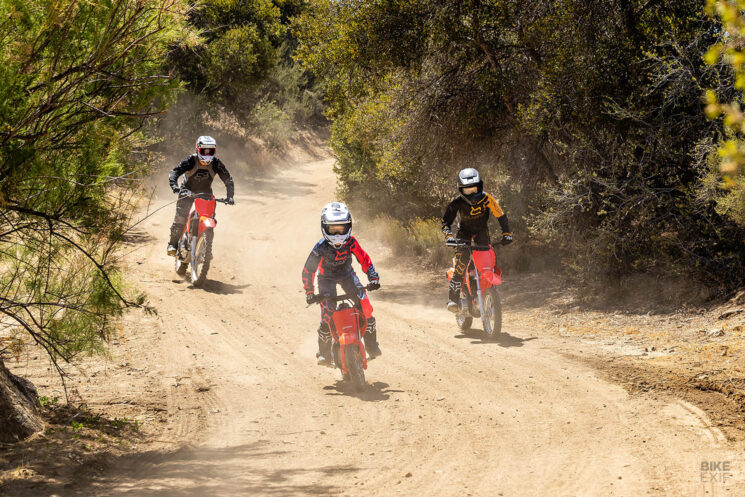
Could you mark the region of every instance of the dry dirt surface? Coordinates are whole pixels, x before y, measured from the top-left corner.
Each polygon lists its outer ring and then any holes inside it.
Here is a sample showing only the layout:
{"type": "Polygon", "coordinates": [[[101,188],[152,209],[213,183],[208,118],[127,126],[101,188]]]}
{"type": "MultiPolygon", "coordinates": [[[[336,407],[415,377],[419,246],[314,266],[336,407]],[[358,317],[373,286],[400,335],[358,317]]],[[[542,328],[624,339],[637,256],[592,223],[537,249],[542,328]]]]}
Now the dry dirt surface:
{"type": "Polygon", "coordinates": [[[525,321],[511,322],[509,308],[505,309],[505,334],[496,342],[483,342],[478,334],[462,335],[445,309],[445,280],[435,282],[392,260],[384,249],[365,237],[365,222],[357,222],[353,231],[372,257],[381,276],[382,290],[372,293],[383,356],[368,363],[368,388],[359,394],[346,390],[337,371],[315,366],[317,307],[306,308],[300,281],[301,266],[319,236],[319,213],[323,204],[333,199],[335,184],[331,159],[301,161],[260,180],[238,175],[236,206],[218,205],[213,264],[204,289],[196,289],[176,276],[164,246],[173,208],[163,209],[143,223],[140,239],[133,245],[131,279],[145,291],[158,310],[158,317],[128,319],[124,335],[142,343],[136,356],[112,361],[135,366],[135,373],[120,372],[113,387],[122,402],[147,400],[163,412],[145,419],[145,432],[167,443],[107,458],[104,470],[89,470],[72,484],[54,488],[53,495],[200,497],[204,496],[403,495],[458,496],[745,496],[745,464],[741,442],[727,439],[702,410],[687,402],[667,397],[630,393],[585,362],[566,355],[566,341],[525,321]]]}

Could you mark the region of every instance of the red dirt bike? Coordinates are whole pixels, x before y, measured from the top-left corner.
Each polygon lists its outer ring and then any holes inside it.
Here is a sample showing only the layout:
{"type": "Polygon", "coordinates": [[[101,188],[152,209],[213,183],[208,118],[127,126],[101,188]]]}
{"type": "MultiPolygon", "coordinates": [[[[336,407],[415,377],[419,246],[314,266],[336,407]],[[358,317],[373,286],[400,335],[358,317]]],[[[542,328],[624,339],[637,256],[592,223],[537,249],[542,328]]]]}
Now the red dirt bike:
{"type": "Polygon", "coordinates": [[[212,246],[214,234],[214,229],[217,223],[215,216],[216,201],[227,204],[227,199],[217,199],[211,194],[197,194],[189,192],[185,195],[195,199],[190,211],[180,239],[178,243],[175,266],[176,272],[181,276],[185,275],[189,266],[191,266],[190,276],[192,284],[197,288],[205,282],[212,258],[212,246]]]}
{"type": "MultiPolygon", "coordinates": [[[[344,381],[350,382],[356,391],[362,390],[366,384],[364,371],[367,367],[367,356],[363,338],[367,327],[368,321],[360,305],[360,300],[357,295],[346,294],[333,297],[323,296],[317,293],[314,297],[314,302],[321,304],[324,300],[335,307],[332,317],[333,322],[332,335],[334,342],[332,346],[332,352],[334,363],[342,372],[344,381]]],[[[371,291],[375,289],[368,285],[365,290],[371,291]]]]}
{"type": "MultiPolygon", "coordinates": [[[[474,318],[481,318],[483,323],[483,329],[488,338],[495,338],[501,333],[502,321],[502,310],[500,297],[496,287],[502,283],[501,270],[496,264],[496,255],[492,245],[472,245],[468,242],[447,242],[448,246],[467,250],[470,256],[461,290],[461,304],[460,309],[456,315],[456,322],[462,331],[468,331],[471,327],[474,318]]],[[[454,272],[454,267],[447,271],[448,281],[452,279],[454,272]]]]}

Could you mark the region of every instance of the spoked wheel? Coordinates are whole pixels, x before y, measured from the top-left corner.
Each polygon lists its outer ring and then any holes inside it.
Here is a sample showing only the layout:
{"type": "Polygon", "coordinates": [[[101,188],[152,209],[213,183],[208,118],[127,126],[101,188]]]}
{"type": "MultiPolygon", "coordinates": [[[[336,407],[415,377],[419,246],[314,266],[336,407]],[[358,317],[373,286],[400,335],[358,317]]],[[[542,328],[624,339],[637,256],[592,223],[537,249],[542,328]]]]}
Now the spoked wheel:
{"type": "Polygon", "coordinates": [[[489,288],[484,292],[483,299],[484,312],[482,316],[484,331],[489,339],[496,338],[501,333],[502,321],[502,312],[501,301],[498,293],[495,288],[489,288]]]}
{"type": "Polygon", "coordinates": [[[349,380],[353,387],[357,391],[361,391],[364,387],[366,383],[365,378],[364,371],[360,354],[359,345],[354,344],[345,346],[344,356],[349,376],[349,380]]]}
{"type": "Polygon", "coordinates": [[[463,310],[456,315],[456,321],[461,331],[465,332],[470,330],[473,320],[472,316],[467,316],[463,310]]]}
{"type": "Polygon", "coordinates": [[[213,231],[207,228],[197,239],[193,257],[191,261],[191,281],[194,287],[199,287],[204,283],[209,269],[212,255],[212,249],[213,231]]]}

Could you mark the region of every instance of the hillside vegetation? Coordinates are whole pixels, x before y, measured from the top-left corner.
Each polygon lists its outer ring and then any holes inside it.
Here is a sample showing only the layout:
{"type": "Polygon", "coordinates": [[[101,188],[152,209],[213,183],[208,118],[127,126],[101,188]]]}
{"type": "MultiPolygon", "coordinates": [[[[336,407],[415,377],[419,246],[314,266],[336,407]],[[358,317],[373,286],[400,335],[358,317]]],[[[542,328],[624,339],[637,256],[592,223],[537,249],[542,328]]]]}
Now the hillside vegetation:
{"type": "Polygon", "coordinates": [[[455,171],[468,165],[482,170],[488,190],[494,192],[510,215],[519,243],[560,252],[565,269],[584,281],[606,280],[637,272],[692,277],[722,291],[745,284],[743,213],[741,198],[720,187],[718,147],[728,135],[722,120],[705,116],[704,92],[723,102],[741,101],[740,85],[735,86],[731,56],[706,55],[712,45],[730,41],[737,47],[736,29],[723,30],[718,14],[736,24],[738,2],[710,2],[709,11],[701,0],[543,0],[532,2],[505,0],[443,1],[423,0],[313,1],[295,24],[300,42],[298,58],[323,81],[333,130],[331,144],[338,158],[337,171],[344,196],[357,207],[370,205],[408,224],[418,217],[437,217],[454,193],[455,171]]]}

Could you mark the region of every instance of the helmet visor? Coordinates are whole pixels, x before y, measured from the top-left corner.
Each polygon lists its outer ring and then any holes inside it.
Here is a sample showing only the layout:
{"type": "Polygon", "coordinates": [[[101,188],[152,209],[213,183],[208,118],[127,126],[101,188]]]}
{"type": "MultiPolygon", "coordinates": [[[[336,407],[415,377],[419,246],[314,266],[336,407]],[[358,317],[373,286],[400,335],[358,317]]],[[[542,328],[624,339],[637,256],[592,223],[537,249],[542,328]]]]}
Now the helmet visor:
{"type": "Polygon", "coordinates": [[[215,154],[215,148],[199,148],[199,154],[203,156],[211,156],[215,154]]]}
{"type": "Polygon", "coordinates": [[[478,186],[473,186],[471,187],[466,187],[462,188],[462,192],[464,195],[468,195],[475,194],[478,192],[478,186]]]}
{"type": "Polygon", "coordinates": [[[350,228],[350,224],[328,224],[325,228],[327,233],[330,235],[344,235],[348,233],[350,228]]]}

